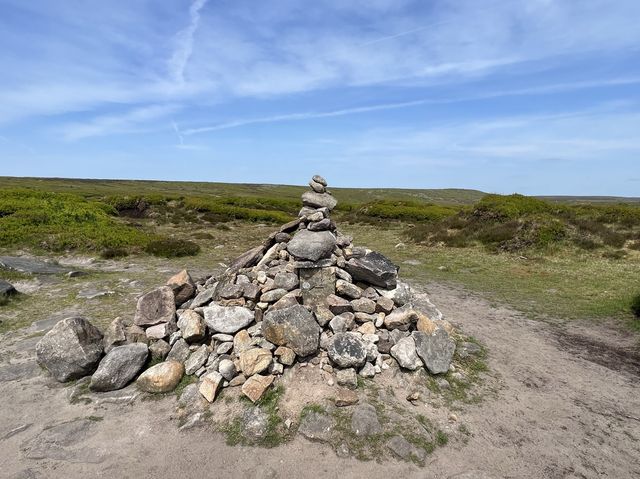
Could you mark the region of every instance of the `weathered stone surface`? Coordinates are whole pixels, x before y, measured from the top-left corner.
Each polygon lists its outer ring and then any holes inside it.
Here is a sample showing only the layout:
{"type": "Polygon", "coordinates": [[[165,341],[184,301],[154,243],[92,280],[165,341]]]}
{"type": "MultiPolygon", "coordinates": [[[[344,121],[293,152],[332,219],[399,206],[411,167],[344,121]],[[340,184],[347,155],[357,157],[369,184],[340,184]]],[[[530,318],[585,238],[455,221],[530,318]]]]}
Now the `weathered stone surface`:
{"type": "Polygon", "coordinates": [[[386,444],[387,448],[397,457],[403,460],[410,460],[412,457],[419,461],[425,460],[425,451],[408,442],[403,436],[397,435],[390,439],[386,444]]]}
{"type": "Polygon", "coordinates": [[[247,283],[242,285],[243,289],[243,296],[248,300],[255,301],[259,298],[260,294],[260,289],[259,285],[251,283],[247,283]]]}
{"type": "Polygon", "coordinates": [[[464,359],[472,355],[479,355],[482,351],[482,347],[476,343],[468,342],[463,342],[460,346],[458,352],[459,357],[464,359]]]}
{"type": "Polygon", "coordinates": [[[221,386],[222,385],[223,377],[219,372],[213,371],[203,376],[202,381],[199,386],[199,391],[202,396],[210,403],[214,401],[221,386]]]}
{"type": "Polygon", "coordinates": [[[299,296],[299,292],[297,289],[286,294],[276,302],[272,304],[270,310],[274,310],[285,309],[290,307],[295,306],[300,304],[298,300],[299,296]]]}
{"type": "Polygon", "coordinates": [[[242,297],[244,292],[244,288],[242,284],[226,283],[217,289],[216,293],[220,299],[237,299],[242,297]]]}
{"type": "Polygon", "coordinates": [[[418,331],[414,331],[412,335],[415,345],[417,354],[422,360],[430,373],[435,374],[444,373],[448,371],[455,349],[455,342],[443,328],[437,328],[430,334],[418,331]]]}
{"type": "Polygon", "coordinates": [[[335,225],[329,218],[324,218],[317,221],[312,222],[307,225],[307,229],[310,231],[324,231],[334,229],[335,225]]]}
{"type": "Polygon", "coordinates": [[[264,376],[259,374],[255,374],[246,380],[243,384],[241,389],[243,394],[249,398],[254,403],[260,399],[264,393],[272,383],[276,379],[272,375],[264,376]]]}
{"type": "Polygon", "coordinates": [[[171,350],[171,346],[167,342],[163,340],[153,341],[149,346],[149,352],[151,353],[152,359],[157,359],[161,360],[161,361],[165,359],[171,350]]]}
{"type": "Polygon", "coordinates": [[[408,284],[398,281],[395,287],[391,289],[386,289],[378,288],[377,290],[380,295],[387,298],[392,300],[396,306],[400,307],[411,302],[413,295],[411,289],[408,284]]]}
{"type": "Polygon", "coordinates": [[[327,351],[330,359],[338,366],[343,368],[360,367],[365,363],[367,355],[364,343],[355,334],[349,333],[339,333],[334,335],[329,344],[327,351]]]}
{"type": "Polygon", "coordinates": [[[274,280],[274,289],[284,289],[288,291],[294,290],[298,287],[299,283],[298,275],[294,273],[288,272],[280,272],[275,275],[274,280]]]}
{"type": "Polygon", "coordinates": [[[229,266],[226,271],[230,273],[231,272],[235,272],[241,269],[250,267],[256,265],[262,257],[265,251],[265,248],[262,244],[244,253],[233,261],[229,266]]]}
{"type": "Polygon", "coordinates": [[[206,333],[206,326],[202,317],[198,313],[191,309],[188,309],[181,313],[178,320],[177,325],[181,332],[183,339],[189,343],[196,342],[202,340],[206,333]]]}
{"type": "Polygon", "coordinates": [[[325,297],[325,303],[331,312],[337,315],[347,312],[353,312],[353,306],[349,301],[334,294],[325,297]]]}
{"type": "Polygon", "coordinates": [[[92,376],[89,388],[94,391],[108,391],[120,389],[126,386],[135,376],[145,364],[148,354],[148,349],[146,345],[142,343],[134,343],[113,348],[100,362],[97,369],[92,376]]]}
{"type": "Polygon", "coordinates": [[[29,274],[62,274],[70,272],[71,270],[67,268],[51,262],[43,261],[32,258],[20,257],[0,256],[0,268],[7,269],[29,274]]]}
{"type": "Polygon", "coordinates": [[[319,344],[320,327],[315,320],[313,314],[301,305],[274,311],[269,311],[265,316],[263,322],[262,332],[265,338],[272,343],[281,346],[286,346],[293,350],[298,356],[307,356],[317,351],[319,344]]]}
{"type": "Polygon", "coordinates": [[[406,306],[396,309],[386,316],[384,320],[385,327],[390,330],[396,329],[405,330],[409,329],[409,328],[413,322],[417,321],[418,315],[414,310],[406,306]]]}
{"type": "Polygon", "coordinates": [[[373,378],[376,374],[374,366],[370,362],[366,362],[359,372],[359,376],[366,378],[373,378]]]}
{"type": "Polygon", "coordinates": [[[285,289],[279,288],[281,289],[275,289],[268,291],[264,293],[260,296],[260,302],[265,302],[269,303],[278,301],[289,292],[285,289]]]}
{"type": "Polygon", "coordinates": [[[313,208],[320,208],[325,207],[329,209],[329,210],[333,210],[337,204],[337,200],[329,193],[318,193],[314,191],[306,191],[302,196],[303,205],[313,208]]]}
{"type": "Polygon", "coordinates": [[[335,405],[338,407],[342,407],[354,405],[358,403],[359,399],[358,394],[353,390],[341,387],[337,389],[335,399],[335,405]]]}
{"type": "Polygon", "coordinates": [[[355,299],[350,302],[353,308],[354,312],[361,312],[369,314],[374,314],[376,307],[376,303],[372,299],[364,298],[355,299]]]}
{"type": "Polygon", "coordinates": [[[177,325],[175,319],[173,319],[169,322],[165,323],[161,323],[148,327],[145,332],[147,338],[151,340],[168,338],[172,334],[177,331],[177,325]]]}
{"type": "Polygon", "coordinates": [[[244,437],[250,441],[258,441],[264,438],[268,434],[269,419],[269,415],[258,406],[249,409],[243,414],[241,424],[242,428],[241,433],[244,437]]]}
{"type": "Polygon", "coordinates": [[[167,281],[167,285],[173,290],[176,305],[181,305],[193,297],[197,288],[187,270],[182,270],[167,281]]]}
{"type": "Polygon", "coordinates": [[[141,326],[150,326],[162,323],[170,322],[174,319],[176,310],[173,291],[169,286],[165,286],[156,289],[145,294],[138,299],[136,312],[134,319],[135,324],[141,326]]]}
{"type": "Polygon", "coordinates": [[[309,440],[324,442],[328,442],[335,426],[335,420],[330,416],[324,413],[313,411],[311,411],[302,418],[298,430],[299,433],[309,440]]]}
{"type": "Polygon", "coordinates": [[[231,381],[237,374],[237,369],[233,361],[228,359],[224,359],[219,362],[218,366],[218,370],[223,377],[228,381],[231,381]]]}
{"type": "Polygon", "coordinates": [[[86,319],[78,317],[73,317],[60,320],[36,345],[36,359],[39,365],[47,369],[57,381],[62,382],[82,377],[93,373],[98,364],[103,352],[103,337],[101,332],[86,319]]]}
{"type": "Polygon", "coordinates": [[[376,332],[376,328],[373,322],[369,321],[364,323],[360,326],[357,329],[357,331],[364,335],[374,335],[376,332]]]}
{"type": "Polygon", "coordinates": [[[314,232],[305,229],[297,232],[294,236],[287,244],[287,251],[298,259],[316,261],[330,256],[335,246],[336,242],[335,236],[330,231],[324,231],[314,232]]]}
{"type": "Polygon", "coordinates": [[[127,343],[127,339],[125,331],[125,326],[121,318],[115,318],[109,325],[106,330],[104,334],[103,341],[104,350],[107,354],[112,348],[123,345],[127,343]]]}
{"type": "Polygon", "coordinates": [[[358,376],[355,369],[351,368],[345,369],[338,369],[336,372],[336,381],[340,386],[344,386],[350,389],[354,389],[358,387],[358,376]]]}
{"type": "MultiPolygon", "coordinates": [[[[82,417],[47,428],[32,438],[24,442],[20,447],[26,458],[35,460],[48,459],[73,463],[97,464],[105,460],[105,453],[89,447],[76,447],[84,443],[98,432],[96,422],[82,417]]],[[[11,477],[37,478],[43,476],[31,474],[17,475],[11,477]]]]}
{"type": "Polygon", "coordinates": [[[252,347],[252,339],[247,330],[240,330],[233,338],[233,350],[235,355],[238,355],[252,347]]]}
{"type": "Polygon", "coordinates": [[[279,362],[285,365],[290,366],[294,363],[296,356],[295,352],[291,349],[284,346],[280,346],[275,350],[274,355],[279,358],[279,362]]]}
{"type": "Polygon", "coordinates": [[[327,268],[311,268],[299,270],[301,295],[303,304],[314,307],[323,304],[326,297],[335,293],[335,273],[334,268],[329,267],[327,268]]]}
{"type": "Polygon", "coordinates": [[[320,184],[322,183],[317,182],[312,179],[309,183],[309,185],[314,192],[319,193],[324,193],[326,188],[326,185],[320,184]]]}
{"type": "Polygon", "coordinates": [[[184,367],[182,363],[175,361],[169,360],[155,365],[143,372],[137,379],[136,384],[138,388],[144,391],[152,393],[161,393],[173,391],[184,374],[184,367]]]}
{"type": "Polygon", "coordinates": [[[148,344],[148,339],[144,329],[134,324],[125,328],[126,343],[131,343],[140,342],[148,344]]]}
{"type": "Polygon", "coordinates": [[[392,299],[381,296],[376,301],[376,307],[375,312],[377,313],[381,312],[386,314],[390,314],[394,307],[394,303],[392,299]]]}
{"type": "Polygon", "coordinates": [[[254,312],[242,307],[236,306],[225,307],[216,304],[212,304],[204,309],[205,319],[206,324],[213,332],[217,332],[229,334],[233,334],[249,325],[254,319],[254,312]]]}
{"type": "Polygon", "coordinates": [[[183,338],[177,339],[167,357],[167,361],[173,360],[178,362],[183,363],[187,360],[190,354],[189,346],[183,338]]]}
{"type": "Polygon", "coordinates": [[[371,404],[363,403],[357,406],[352,414],[351,423],[351,430],[356,436],[367,437],[381,433],[382,429],[375,409],[371,404]]]}
{"type": "Polygon", "coordinates": [[[201,367],[205,364],[209,356],[209,348],[205,345],[201,345],[198,349],[191,354],[184,364],[185,368],[185,373],[189,375],[193,374],[201,367]]]}
{"type": "Polygon", "coordinates": [[[239,365],[240,369],[246,377],[252,376],[255,374],[263,372],[268,368],[272,361],[272,355],[270,351],[260,348],[253,348],[242,352],[239,356],[239,365]]]}
{"type": "Polygon", "coordinates": [[[390,350],[390,354],[398,363],[403,368],[411,370],[416,370],[422,366],[422,363],[416,352],[416,345],[413,338],[411,336],[400,339],[390,350]]]}
{"type": "Polygon", "coordinates": [[[359,299],[362,295],[362,289],[348,281],[339,278],[336,282],[336,293],[341,296],[351,299],[359,299]]]}
{"type": "Polygon", "coordinates": [[[215,287],[213,287],[204,290],[197,295],[192,301],[190,305],[190,308],[194,309],[205,305],[209,303],[213,298],[215,291],[215,287]]]}
{"type": "Polygon", "coordinates": [[[325,178],[319,175],[314,175],[311,180],[325,187],[327,186],[327,182],[325,178]]]}
{"type": "Polygon", "coordinates": [[[397,275],[398,267],[391,262],[388,258],[377,252],[370,252],[362,256],[349,259],[345,266],[345,270],[350,273],[355,281],[361,281],[379,287],[388,289],[395,288],[397,283],[397,275]]]}

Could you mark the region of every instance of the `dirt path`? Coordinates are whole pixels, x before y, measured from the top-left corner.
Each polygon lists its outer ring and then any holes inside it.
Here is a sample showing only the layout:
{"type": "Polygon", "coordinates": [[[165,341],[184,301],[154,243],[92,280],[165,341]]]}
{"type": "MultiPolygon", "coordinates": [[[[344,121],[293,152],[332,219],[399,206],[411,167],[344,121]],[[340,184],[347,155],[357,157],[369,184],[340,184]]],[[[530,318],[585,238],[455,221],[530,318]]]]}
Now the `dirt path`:
{"type": "Polygon", "coordinates": [[[510,309],[491,306],[487,301],[450,286],[430,285],[429,294],[449,319],[488,346],[490,368],[499,377],[496,397],[488,397],[480,404],[465,405],[457,416],[471,432],[467,442],[455,441],[433,453],[423,469],[409,463],[390,461],[380,463],[338,458],[330,448],[298,438],[284,446],[273,449],[228,447],[223,437],[206,428],[179,432],[175,421],[166,420],[174,413],[174,400],[126,402],[127,396],[120,396],[121,403],[69,404],[69,388],[56,386],[33,364],[33,348],[39,337],[30,337],[26,331],[1,338],[0,371],[0,477],[30,478],[87,477],[157,478],[161,477],[334,478],[355,477],[486,478],[590,478],[601,477],[624,478],[640,477],[640,397],[638,355],[629,340],[613,332],[580,325],[568,329],[528,320],[510,309]]]}

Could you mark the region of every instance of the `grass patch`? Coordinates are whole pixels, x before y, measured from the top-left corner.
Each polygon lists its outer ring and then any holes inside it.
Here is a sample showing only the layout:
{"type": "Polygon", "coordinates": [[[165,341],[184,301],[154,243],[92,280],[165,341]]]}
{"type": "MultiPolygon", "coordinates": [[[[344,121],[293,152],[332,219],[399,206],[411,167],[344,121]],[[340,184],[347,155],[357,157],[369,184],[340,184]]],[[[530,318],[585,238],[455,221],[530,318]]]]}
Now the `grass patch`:
{"type": "Polygon", "coordinates": [[[194,375],[190,375],[184,374],[180,381],[173,391],[177,397],[181,396],[185,388],[189,385],[198,382],[198,377],[194,375]]]}
{"type": "Polygon", "coordinates": [[[200,247],[198,244],[188,240],[168,238],[166,239],[160,239],[149,242],[145,248],[145,252],[154,256],[168,258],[172,258],[197,255],[200,251],[200,247]]]}
{"type": "Polygon", "coordinates": [[[326,414],[326,410],[322,405],[316,404],[306,404],[300,413],[300,417],[301,421],[303,419],[311,413],[326,414]]]}

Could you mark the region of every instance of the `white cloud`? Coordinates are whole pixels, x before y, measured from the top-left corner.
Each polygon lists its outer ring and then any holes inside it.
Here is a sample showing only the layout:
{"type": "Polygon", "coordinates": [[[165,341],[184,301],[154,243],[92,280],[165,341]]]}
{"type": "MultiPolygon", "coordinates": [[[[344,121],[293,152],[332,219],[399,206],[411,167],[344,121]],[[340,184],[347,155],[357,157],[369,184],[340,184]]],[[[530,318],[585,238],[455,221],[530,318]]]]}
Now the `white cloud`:
{"type": "Polygon", "coordinates": [[[176,35],[176,46],[169,62],[169,68],[172,78],[182,85],[185,81],[184,75],[187,64],[192,54],[193,50],[194,35],[200,23],[200,11],[206,4],[208,0],[195,0],[192,4],[189,10],[190,22],[188,26],[176,35]]]}

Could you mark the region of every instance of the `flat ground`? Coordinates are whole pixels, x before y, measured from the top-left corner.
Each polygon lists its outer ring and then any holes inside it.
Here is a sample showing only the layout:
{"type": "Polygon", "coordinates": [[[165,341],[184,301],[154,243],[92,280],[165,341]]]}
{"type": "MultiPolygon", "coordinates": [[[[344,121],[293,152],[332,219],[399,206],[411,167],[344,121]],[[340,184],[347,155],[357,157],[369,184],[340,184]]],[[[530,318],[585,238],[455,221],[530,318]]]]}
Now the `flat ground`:
{"type": "MultiPolygon", "coordinates": [[[[310,442],[298,435],[285,445],[270,449],[227,445],[224,436],[211,425],[180,432],[175,412],[175,395],[152,401],[120,395],[119,402],[104,400],[87,403],[69,400],[73,387],[59,385],[44,375],[34,362],[34,345],[58,318],[81,313],[103,325],[117,315],[132,315],[137,294],[161,283],[183,263],[197,275],[211,273],[218,263],[238,253],[244,246],[222,232],[199,257],[168,260],[143,257],[91,263],[80,257],[68,257],[65,261],[95,271],[84,278],[15,278],[15,283],[32,294],[4,308],[1,319],[13,329],[0,335],[0,398],[0,469],[3,477],[167,477],[178,475],[193,477],[431,477],[588,478],[603,477],[628,478],[640,476],[640,356],[635,338],[619,323],[575,319],[569,322],[546,313],[544,322],[455,284],[419,275],[420,265],[409,265],[414,288],[427,294],[456,326],[488,348],[486,381],[492,392],[483,395],[479,402],[455,404],[452,408],[435,407],[428,399],[417,406],[450,436],[449,443],[429,454],[424,467],[386,457],[380,461],[338,457],[330,446],[310,442]],[[449,411],[456,413],[455,421],[448,416],[449,411]]],[[[313,374],[312,369],[294,371],[294,377],[313,374]]],[[[368,244],[366,234],[357,243],[368,244]]],[[[429,258],[416,256],[425,265],[429,258]]]]}

